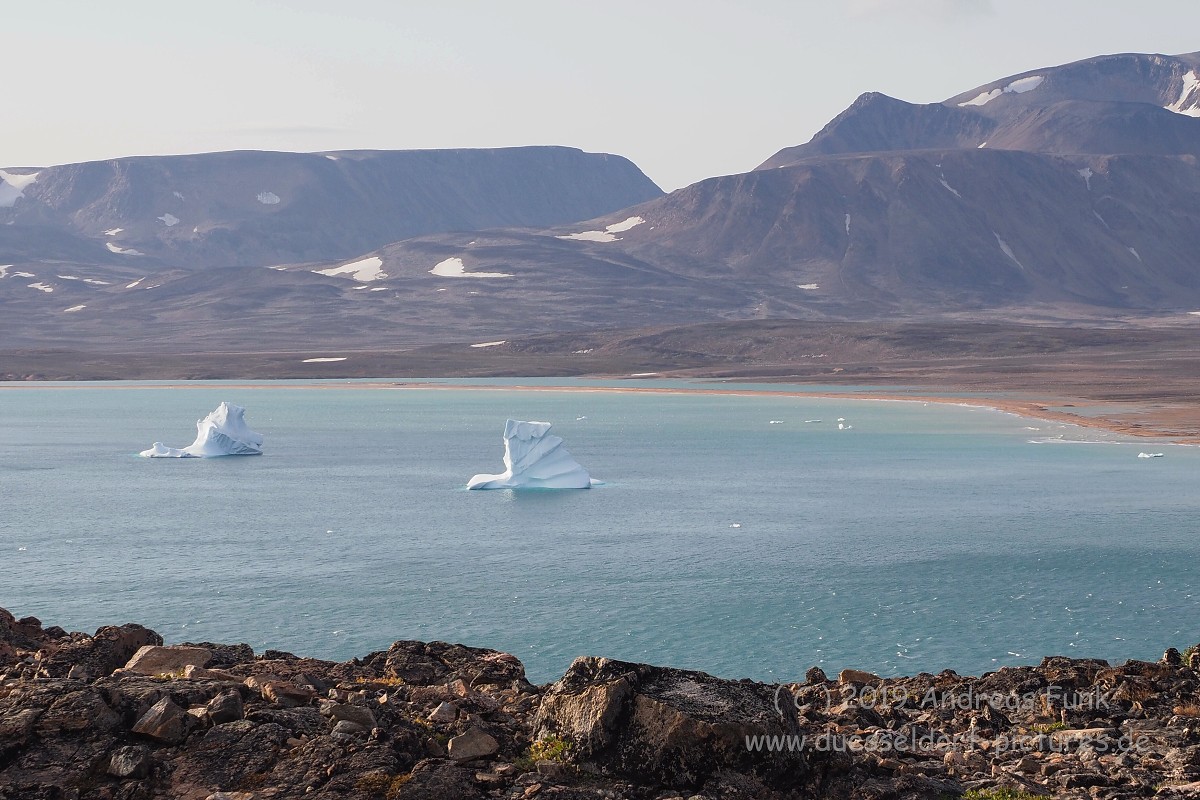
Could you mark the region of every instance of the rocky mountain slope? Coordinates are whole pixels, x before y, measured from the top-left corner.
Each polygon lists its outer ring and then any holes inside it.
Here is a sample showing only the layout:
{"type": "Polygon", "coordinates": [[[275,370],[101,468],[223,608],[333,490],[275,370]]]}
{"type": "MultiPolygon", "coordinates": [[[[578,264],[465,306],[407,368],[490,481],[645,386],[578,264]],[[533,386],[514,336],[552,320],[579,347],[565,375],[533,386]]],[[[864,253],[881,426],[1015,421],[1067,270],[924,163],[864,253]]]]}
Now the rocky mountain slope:
{"type": "Polygon", "coordinates": [[[591,217],[662,195],[660,190],[626,158],[560,147],[528,147],[487,150],[353,151],[307,154],[253,151],[131,158],[39,168],[0,169],[0,264],[52,260],[130,266],[134,268],[255,266],[346,257],[419,234],[507,226],[544,226],[591,217]]]}
{"type": "Polygon", "coordinates": [[[1037,667],[1006,668],[975,678],[944,672],[886,680],[859,670],[845,670],[833,681],[815,667],[798,683],[775,685],[721,679],[701,673],[590,657],[577,658],[560,680],[549,686],[530,685],[520,662],[510,654],[439,642],[405,642],[340,664],[271,650],[256,656],[249,646],[204,643],[164,646],[161,636],[137,624],[101,627],[94,635],[72,633],[0,610],[0,797],[4,800],[259,800],[267,798],[386,800],[517,798],[680,800],[685,797],[743,800],[910,798],[1032,798],[1043,796],[1097,800],[1195,796],[1200,790],[1200,709],[1195,704],[1200,658],[1169,649],[1159,663],[1047,658],[1037,667]]]}

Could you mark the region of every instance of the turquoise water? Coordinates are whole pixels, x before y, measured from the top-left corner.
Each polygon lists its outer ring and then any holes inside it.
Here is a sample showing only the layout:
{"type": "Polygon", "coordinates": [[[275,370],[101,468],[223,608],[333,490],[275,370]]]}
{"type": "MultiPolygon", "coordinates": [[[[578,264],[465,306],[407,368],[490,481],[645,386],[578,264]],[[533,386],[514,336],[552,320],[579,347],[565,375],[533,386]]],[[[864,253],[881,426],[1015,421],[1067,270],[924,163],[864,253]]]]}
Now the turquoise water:
{"type": "Polygon", "coordinates": [[[46,386],[0,389],[0,606],[74,630],[138,620],[172,641],[237,641],[337,660],[366,654],[399,639],[441,639],[513,651],[537,682],[556,678],[576,655],[591,654],[699,669],[729,677],[792,681],[816,663],[831,671],[850,666],[898,675],[949,667],[972,674],[1053,654],[1145,659],[1200,640],[1200,601],[1194,593],[1200,448],[1122,441],[1088,431],[977,408],[812,398],[350,388],[333,382],[320,388],[46,386]],[[585,492],[466,492],[462,485],[475,472],[500,472],[501,430],[506,416],[552,421],[574,456],[606,485],[585,492]],[[195,421],[224,399],[247,406],[247,422],[267,437],[264,457],[151,461],[134,455],[157,439],[178,447],[191,442],[195,421]],[[1137,459],[1140,451],[1166,452],[1165,459],[1137,459]]]}

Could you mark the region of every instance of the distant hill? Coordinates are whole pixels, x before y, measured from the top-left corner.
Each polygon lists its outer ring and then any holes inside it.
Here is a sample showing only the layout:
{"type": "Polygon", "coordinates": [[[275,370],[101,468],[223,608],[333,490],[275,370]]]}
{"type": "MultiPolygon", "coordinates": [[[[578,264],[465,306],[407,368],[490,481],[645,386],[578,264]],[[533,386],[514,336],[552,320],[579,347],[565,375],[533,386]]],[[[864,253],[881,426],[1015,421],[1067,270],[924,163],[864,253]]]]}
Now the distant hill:
{"type": "Polygon", "coordinates": [[[488,150],[354,151],[307,154],[249,151],[173,156],[136,157],[41,168],[7,168],[0,171],[0,263],[51,259],[132,265],[138,268],[252,266],[343,258],[401,239],[430,233],[513,226],[547,226],[591,217],[662,195],[657,186],[626,158],[559,147],[526,147],[488,150]]]}

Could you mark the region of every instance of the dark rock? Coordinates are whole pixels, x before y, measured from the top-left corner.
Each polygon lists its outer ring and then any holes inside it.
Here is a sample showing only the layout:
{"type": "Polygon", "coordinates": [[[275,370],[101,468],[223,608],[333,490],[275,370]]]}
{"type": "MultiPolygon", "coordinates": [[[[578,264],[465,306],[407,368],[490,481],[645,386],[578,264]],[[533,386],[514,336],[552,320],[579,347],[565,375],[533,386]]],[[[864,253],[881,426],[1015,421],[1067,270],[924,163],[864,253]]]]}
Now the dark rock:
{"type": "Polygon", "coordinates": [[[170,698],[163,698],[141,717],[133,727],[132,732],[145,735],[167,744],[178,744],[186,738],[190,724],[189,717],[184,710],[172,702],[170,698]]]}
{"type": "Polygon", "coordinates": [[[136,746],[123,746],[113,753],[107,770],[110,775],[122,779],[131,778],[138,779],[146,777],[150,772],[153,765],[153,761],[149,747],[138,745],[136,746]]]}
{"type": "Polygon", "coordinates": [[[244,706],[240,692],[230,689],[220,693],[209,702],[206,707],[210,720],[215,724],[221,724],[242,719],[244,714],[244,706]]]}
{"type": "Polygon", "coordinates": [[[119,627],[109,626],[100,628],[93,637],[62,645],[41,662],[41,670],[47,677],[65,677],[73,666],[80,665],[91,677],[101,677],[110,675],[116,670],[124,666],[140,647],[148,645],[162,645],[162,638],[153,631],[137,624],[127,624],[119,627]]]}
{"type": "Polygon", "coordinates": [[[383,656],[383,673],[388,677],[398,678],[411,685],[421,686],[461,679],[469,687],[486,684],[508,686],[516,684],[527,685],[523,664],[512,655],[496,651],[440,642],[398,641],[383,656]]]}
{"type": "Polygon", "coordinates": [[[823,683],[828,682],[828,678],[825,672],[821,668],[813,666],[805,672],[805,682],[810,684],[823,683]]]}

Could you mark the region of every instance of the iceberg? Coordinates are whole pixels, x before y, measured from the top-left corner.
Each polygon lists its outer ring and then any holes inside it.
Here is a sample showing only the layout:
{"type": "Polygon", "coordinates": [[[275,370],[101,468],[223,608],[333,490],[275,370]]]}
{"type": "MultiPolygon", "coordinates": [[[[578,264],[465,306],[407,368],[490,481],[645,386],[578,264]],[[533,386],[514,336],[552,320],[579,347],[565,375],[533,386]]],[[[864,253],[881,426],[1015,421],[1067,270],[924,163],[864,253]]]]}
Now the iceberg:
{"type": "Polygon", "coordinates": [[[197,437],[191,445],[182,449],[169,447],[160,442],[155,442],[152,447],[140,453],[141,457],[158,458],[203,458],[233,455],[258,455],[262,453],[263,436],[249,429],[244,419],[245,408],[223,401],[215,410],[196,423],[197,437]]]}
{"type": "Polygon", "coordinates": [[[503,437],[505,450],[503,461],[506,471],[500,474],[477,474],[467,484],[467,489],[497,489],[530,488],[567,489],[590,488],[592,481],[589,474],[565,449],[562,438],[549,433],[552,426],[546,422],[509,420],[505,424],[503,437]]]}

